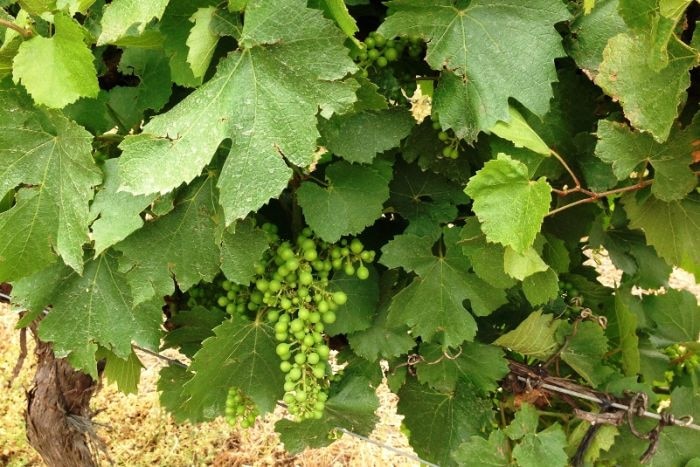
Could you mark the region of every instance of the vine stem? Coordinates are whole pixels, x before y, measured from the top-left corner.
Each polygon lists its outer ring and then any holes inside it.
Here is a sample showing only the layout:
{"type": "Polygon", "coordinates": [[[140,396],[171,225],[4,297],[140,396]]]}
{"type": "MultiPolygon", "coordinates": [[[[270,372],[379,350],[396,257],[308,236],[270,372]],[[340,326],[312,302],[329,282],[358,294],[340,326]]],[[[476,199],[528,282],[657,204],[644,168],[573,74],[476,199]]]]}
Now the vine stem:
{"type": "Polygon", "coordinates": [[[32,37],[33,33],[30,29],[25,28],[5,19],[0,18],[0,26],[11,29],[19,33],[22,37],[26,39],[32,37]]]}
{"type": "Polygon", "coordinates": [[[551,216],[578,205],[594,202],[601,198],[617,194],[634,191],[637,191],[647,186],[651,185],[654,181],[652,178],[647,180],[644,180],[634,185],[601,192],[597,192],[583,191],[583,189],[563,190],[553,190],[558,193],[564,193],[563,196],[575,192],[582,192],[587,193],[589,197],[578,200],[555,209],[546,214],[545,217],[551,216]]]}

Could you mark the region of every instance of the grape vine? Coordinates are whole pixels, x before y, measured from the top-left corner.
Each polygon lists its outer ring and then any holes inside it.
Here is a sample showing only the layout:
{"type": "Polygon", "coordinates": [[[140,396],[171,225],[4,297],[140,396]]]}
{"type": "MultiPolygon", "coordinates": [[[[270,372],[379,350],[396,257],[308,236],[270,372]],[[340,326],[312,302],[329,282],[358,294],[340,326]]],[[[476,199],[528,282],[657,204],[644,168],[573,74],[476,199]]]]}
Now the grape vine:
{"type": "Polygon", "coordinates": [[[384,381],[395,394],[411,445],[419,457],[440,465],[535,465],[545,456],[552,465],[628,465],[652,458],[661,465],[691,465],[700,458],[693,417],[700,420],[700,309],[696,295],[674,287],[685,270],[690,291],[700,272],[699,111],[700,9],[695,1],[561,0],[345,0],[159,1],[134,9],[131,0],[97,1],[0,1],[0,286],[25,313],[19,326],[36,326],[36,335],[73,366],[96,380],[106,376],[125,390],[135,389],[140,368],[135,346],[157,354],[163,347],[178,349],[189,361],[164,367],[159,384],[162,404],[180,421],[203,422],[221,416],[237,428],[257,426],[256,420],[282,405],[287,412],[275,427],[289,452],[330,444],[339,430],[369,436],[376,424],[377,388],[384,381]],[[615,280],[601,281],[590,254],[616,268],[615,280]],[[579,403],[561,395],[584,394],[579,403]]]}

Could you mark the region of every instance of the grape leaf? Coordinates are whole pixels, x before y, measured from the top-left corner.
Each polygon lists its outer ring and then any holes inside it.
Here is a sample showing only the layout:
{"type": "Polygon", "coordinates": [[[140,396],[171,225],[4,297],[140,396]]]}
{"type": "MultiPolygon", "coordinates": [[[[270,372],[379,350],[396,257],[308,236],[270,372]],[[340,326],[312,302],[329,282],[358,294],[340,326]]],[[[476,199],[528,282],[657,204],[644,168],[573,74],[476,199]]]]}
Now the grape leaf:
{"type": "Polygon", "coordinates": [[[377,309],[379,298],[379,287],[376,269],[368,264],[370,275],[367,279],[361,280],[354,275],[349,276],[340,271],[335,273],[329,285],[329,290],[341,290],[346,293],[348,300],[344,305],[339,306],[335,313],[337,317],[336,322],[326,325],[325,330],[326,334],[333,336],[341,334],[347,334],[369,328],[377,309]]]}
{"type": "Polygon", "coordinates": [[[537,0],[524,3],[515,1],[479,0],[456,3],[451,0],[397,0],[388,3],[391,13],[378,31],[388,37],[409,34],[419,35],[428,41],[426,60],[434,70],[452,70],[457,74],[445,74],[435,94],[434,109],[439,115],[443,128],[453,128],[460,138],[474,140],[478,131],[491,128],[498,120],[509,121],[508,98],[514,98],[540,117],[547,112],[552,92],[550,83],[556,81],[554,58],[564,55],[560,37],[553,24],[569,19],[569,15],[563,4],[546,0],[537,0]],[[484,31],[499,31],[504,23],[509,25],[509,34],[490,35],[488,40],[484,40],[484,31]],[[442,107],[446,104],[455,106],[449,112],[442,107]],[[448,95],[459,98],[451,103],[448,95]]]}
{"type": "Polygon", "coordinates": [[[170,365],[162,368],[159,374],[157,389],[161,394],[159,400],[162,407],[166,409],[171,413],[173,418],[179,423],[189,420],[197,419],[198,415],[197,408],[185,405],[184,402],[186,398],[182,391],[182,386],[190,379],[191,375],[186,368],[174,365],[170,365]]]}
{"type": "Polygon", "coordinates": [[[118,357],[112,352],[100,346],[95,355],[97,360],[105,360],[104,370],[102,376],[108,380],[116,384],[120,392],[127,394],[136,394],[138,391],[138,384],[143,366],[136,354],[132,351],[126,359],[118,357]]]}
{"type": "Polygon", "coordinates": [[[569,336],[560,354],[561,358],[589,383],[594,387],[598,387],[614,374],[613,368],[605,364],[605,356],[609,349],[607,339],[602,328],[596,323],[589,321],[580,322],[575,331],[569,323],[561,323],[558,329],[558,334],[569,336]]]}
{"type": "Polygon", "coordinates": [[[383,160],[378,160],[370,166],[358,165],[340,161],[328,166],[326,173],[327,187],[323,188],[311,181],[304,182],[296,192],[298,201],[308,225],[325,241],[332,242],[339,240],[342,235],[359,233],[367,226],[372,224],[381,214],[383,204],[389,197],[389,184],[392,174],[390,162],[383,160]]]}
{"type": "Polygon", "coordinates": [[[401,140],[407,136],[416,122],[408,111],[400,106],[389,109],[376,111],[367,111],[333,116],[328,120],[320,119],[319,129],[326,147],[332,152],[350,162],[371,163],[376,154],[398,146],[401,140]]]}
{"type": "Polygon", "coordinates": [[[380,308],[373,322],[369,328],[349,335],[348,339],[350,346],[354,353],[363,358],[373,362],[380,357],[389,359],[390,358],[397,357],[410,351],[415,345],[415,341],[408,333],[408,327],[404,325],[392,326],[387,325],[388,307],[385,306],[380,308]]]}
{"type": "Polygon", "coordinates": [[[268,249],[269,245],[262,230],[257,228],[251,219],[238,222],[224,231],[221,246],[221,268],[226,278],[238,284],[246,285],[250,283],[255,273],[255,263],[261,260],[264,252],[268,249]]]}
{"type": "Polygon", "coordinates": [[[524,295],[530,304],[534,306],[542,305],[557,297],[559,292],[558,277],[555,271],[550,267],[544,271],[538,272],[527,277],[523,281],[522,286],[524,295]]]}
{"type": "MultiPolygon", "coordinates": [[[[414,336],[420,336],[425,342],[441,342],[443,348],[456,347],[466,340],[473,340],[476,330],[476,323],[470,313],[465,310],[463,302],[469,299],[471,311],[478,316],[486,316],[506,302],[505,293],[482,280],[472,273],[467,272],[469,267],[468,261],[455,245],[459,234],[458,229],[445,229],[444,247],[438,256],[433,256],[432,262],[425,261],[418,265],[414,264],[406,253],[402,256],[407,260],[407,267],[413,268],[418,275],[410,285],[395,295],[390,306],[388,320],[389,325],[407,324],[412,328],[414,336]]],[[[425,257],[430,253],[426,242],[422,241],[427,251],[421,256],[425,257]]]]}
{"type": "Polygon", "coordinates": [[[237,387],[254,401],[261,414],[274,409],[276,401],[281,398],[283,391],[284,374],[277,368],[279,359],[275,352],[276,342],[273,328],[258,319],[251,321],[241,315],[234,315],[214,329],[215,336],[208,338],[194,357],[188,371],[194,376],[183,386],[183,398],[177,410],[194,415],[189,419],[193,421],[210,420],[223,414],[227,393],[230,387],[237,387]]]}
{"type": "Polygon", "coordinates": [[[342,0],[315,0],[318,2],[319,6],[329,17],[333,18],[343,32],[359,46],[359,42],[354,37],[354,35],[359,29],[354,18],[350,14],[347,8],[346,3],[342,0]]]}
{"type": "Polygon", "coordinates": [[[541,310],[533,312],[513,330],[499,337],[493,344],[513,350],[520,353],[540,359],[545,359],[554,353],[557,348],[557,343],[555,338],[555,334],[561,321],[548,314],[543,314],[541,310]]]}
{"type": "Polygon", "coordinates": [[[217,240],[220,234],[220,216],[217,212],[214,177],[205,177],[187,187],[181,198],[172,212],[149,223],[114,247],[124,254],[120,262],[120,269],[128,272],[127,277],[137,303],[156,297],[169,295],[175,290],[174,275],[181,291],[185,291],[202,280],[210,281],[219,273],[220,253],[217,240]],[[148,251],[149,255],[144,255],[143,251],[148,251]]]}
{"type": "Polygon", "coordinates": [[[495,287],[504,289],[511,287],[516,284],[516,281],[505,273],[504,266],[504,261],[505,249],[502,245],[487,242],[481,226],[476,217],[469,217],[465,222],[465,224],[460,234],[461,238],[459,243],[462,247],[462,251],[470,260],[473,270],[479,277],[495,287]]]}
{"type": "Polygon", "coordinates": [[[538,426],[539,416],[536,409],[531,405],[526,403],[516,412],[513,420],[503,431],[510,439],[515,441],[520,440],[526,436],[531,435],[536,433],[538,426]]]}
{"type": "Polygon", "coordinates": [[[458,449],[454,452],[453,457],[459,465],[471,465],[477,467],[507,467],[511,465],[510,456],[510,446],[507,438],[503,431],[499,430],[490,432],[488,440],[480,436],[473,436],[467,441],[461,444],[458,449]]]}
{"type": "Polygon", "coordinates": [[[622,367],[626,376],[636,376],[640,371],[640,364],[639,341],[638,337],[636,333],[638,320],[636,314],[631,311],[629,303],[630,298],[625,298],[627,295],[623,293],[616,293],[615,298],[615,306],[616,326],[619,338],[619,346],[622,358],[622,367]]]}
{"type": "Polygon", "coordinates": [[[625,124],[601,120],[598,125],[598,143],[596,147],[596,155],[603,160],[612,164],[613,171],[619,180],[627,180],[633,170],[641,170],[642,163],[649,162],[654,169],[654,183],[651,190],[658,199],[666,202],[681,199],[697,185],[697,177],[689,167],[693,162],[692,154],[697,145],[697,136],[700,132],[700,118],[696,118],[691,125],[682,130],[674,129],[666,143],[658,143],[649,135],[633,131],[625,124]]]}
{"type": "Polygon", "coordinates": [[[547,270],[548,266],[532,246],[519,253],[507,246],[504,253],[504,269],[505,273],[512,277],[521,281],[530,276],[539,272],[543,272],[547,270]]]}
{"type": "Polygon", "coordinates": [[[650,68],[646,61],[647,49],[643,38],[621,34],[609,40],[603,54],[604,58],[595,81],[606,93],[621,103],[625,114],[634,127],[650,133],[659,143],[667,139],[679,111],[680,105],[685,99],[685,91],[690,84],[689,70],[698,64],[698,53],[674,37],[669,45],[669,66],[657,72],[650,68]]]}
{"type": "Polygon", "coordinates": [[[510,371],[503,356],[503,351],[495,346],[476,343],[465,342],[460,346],[460,350],[456,352],[451,352],[452,357],[446,357],[441,347],[433,344],[422,344],[419,353],[424,359],[416,365],[417,376],[419,381],[441,391],[453,391],[460,380],[466,381],[478,392],[485,395],[496,390],[499,386],[499,382],[510,371]]]}
{"type": "Polygon", "coordinates": [[[189,49],[187,56],[187,61],[191,67],[195,78],[202,78],[208,68],[219,40],[219,36],[212,31],[212,26],[217,9],[212,6],[204,8],[200,8],[194,13],[190,19],[194,24],[190,31],[186,44],[189,49]]]}
{"type": "Polygon", "coordinates": [[[27,98],[16,91],[4,87],[0,89],[0,161],[0,194],[19,187],[15,206],[0,214],[0,282],[15,280],[39,270],[57,259],[54,251],[72,268],[81,273],[83,266],[83,244],[88,241],[88,226],[90,219],[88,204],[93,194],[93,187],[100,184],[102,176],[91,155],[91,134],[55,111],[34,109],[27,98]]]}
{"type": "Polygon", "coordinates": [[[56,14],[54,18],[56,33],[50,38],[36,36],[24,41],[20,46],[13,62],[13,79],[15,83],[22,83],[36,103],[55,108],[61,108],[83,96],[96,97],[99,90],[92,52],[84,42],[84,35],[80,25],[64,14],[56,14]],[[52,73],[46,73],[47,67],[52,73]]]}
{"type": "Polygon", "coordinates": [[[378,418],[374,413],[380,405],[374,389],[367,378],[363,377],[356,378],[347,378],[342,382],[340,387],[326,402],[323,419],[317,420],[307,420],[299,422],[283,419],[275,423],[275,430],[280,434],[280,438],[288,452],[295,453],[302,451],[306,447],[321,447],[329,444],[334,440],[329,437],[329,432],[336,428],[342,428],[363,435],[369,435],[377,422],[378,418]]]}
{"type": "Polygon", "coordinates": [[[145,2],[137,0],[114,0],[106,6],[102,16],[101,25],[102,30],[97,40],[97,46],[118,43],[120,39],[141,36],[149,22],[154,19],[160,19],[164,12],[169,0],[153,0],[145,2]]]}
{"type": "Polygon", "coordinates": [[[180,310],[169,318],[169,324],[174,327],[164,336],[163,343],[163,348],[178,348],[179,351],[190,358],[201,348],[202,343],[205,339],[214,335],[212,330],[219,325],[228,316],[224,312],[218,309],[208,309],[201,306],[196,306],[188,310],[180,310]]]}
{"type": "Polygon", "coordinates": [[[187,87],[196,87],[202,83],[202,77],[196,78],[187,59],[190,50],[187,44],[193,24],[189,19],[201,8],[206,8],[216,4],[211,0],[170,0],[162,15],[159,25],[159,30],[163,37],[162,46],[168,57],[173,82],[179,85],[187,87]]]}
{"type": "Polygon", "coordinates": [[[456,464],[450,457],[459,444],[473,435],[480,434],[489,426],[492,418],[491,399],[480,397],[467,383],[459,382],[454,391],[448,392],[437,391],[419,383],[415,378],[410,378],[399,392],[398,412],[404,416],[404,423],[411,433],[409,442],[418,455],[445,467],[456,464]]]}
{"type": "Polygon", "coordinates": [[[595,76],[599,66],[603,59],[603,52],[609,40],[613,37],[628,30],[623,18],[618,13],[619,0],[598,0],[596,8],[588,15],[579,15],[571,25],[571,33],[565,41],[569,55],[576,61],[577,65],[586,71],[589,76],[595,76]]]}
{"type": "Polygon", "coordinates": [[[96,352],[100,346],[112,351],[117,356],[126,360],[131,353],[131,341],[150,348],[158,348],[162,315],[160,300],[148,302],[136,307],[124,274],[118,271],[116,258],[107,253],[86,263],[82,277],[66,266],[58,264],[17,282],[13,290],[13,299],[33,311],[42,309],[51,303],[52,309],[42,320],[39,327],[39,336],[43,341],[52,343],[54,352],[58,357],[66,357],[74,367],[90,374],[93,378],[97,378],[96,352]]]}
{"type": "Polygon", "coordinates": [[[667,203],[652,197],[640,202],[634,195],[623,196],[623,204],[626,212],[629,217],[631,228],[643,229],[648,244],[653,246],[659,254],[671,264],[683,268],[700,277],[700,204],[697,197],[691,196],[681,200],[667,203]]]}
{"type": "Polygon", "coordinates": [[[680,291],[669,289],[664,295],[649,295],[644,298],[643,305],[646,316],[656,325],[651,340],[658,346],[664,346],[675,343],[684,342],[696,342],[700,335],[700,308],[694,295],[687,291],[680,291]]]}
{"type": "Polygon", "coordinates": [[[513,450],[512,455],[519,465],[523,467],[538,467],[542,465],[542,460],[546,458],[548,466],[560,466],[564,467],[568,465],[568,457],[565,452],[566,442],[566,436],[562,428],[559,424],[554,424],[536,434],[527,434],[513,450]]]}
{"type": "Polygon", "coordinates": [[[414,164],[396,163],[394,170],[394,178],[390,186],[391,196],[389,203],[401,216],[409,221],[409,226],[405,232],[422,236],[431,235],[437,237],[440,233],[440,226],[454,220],[458,213],[457,206],[467,204],[469,200],[462,190],[461,186],[440,175],[431,172],[422,170],[414,164]]]}
{"type": "Polygon", "coordinates": [[[90,214],[94,221],[92,225],[92,236],[95,243],[95,256],[124,239],[130,234],[144,225],[140,213],[157,197],[154,195],[142,195],[136,196],[126,192],[118,192],[119,182],[117,159],[109,159],[103,164],[104,182],[90,207],[90,214]]]}
{"type": "Polygon", "coordinates": [[[514,107],[510,106],[509,111],[510,117],[508,121],[499,121],[489,129],[490,132],[502,138],[512,142],[518,148],[526,148],[534,152],[548,157],[552,153],[548,146],[537,133],[514,107]]]}
{"type": "Polygon", "coordinates": [[[242,48],[222,60],[213,78],[192,93],[172,109],[150,120],[140,135],[128,136],[121,145],[120,170],[124,189],[137,194],[169,191],[183,182],[190,182],[211,159],[221,142],[228,137],[232,140],[231,150],[219,177],[218,186],[227,225],[258,208],[285,188],[292,172],[284,160],[303,167],[312,163],[317,136],[316,116],[319,106],[324,117],[345,108],[355,100],[354,84],[336,81],[355,69],[342,44],[343,36],[331,21],[323,18],[321,12],[306,8],[303,0],[284,2],[269,2],[255,0],[248,3],[242,36],[239,42],[242,48]],[[284,27],[270,18],[285,18],[284,27]],[[323,54],[325,60],[317,61],[318,54],[323,54]]]}
{"type": "Polygon", "coordinates": [[[631,29],[636,33],[645,36],[648,49],[646,60],[651,69],[658,72],[669,64],[668,46],[670,41],[675,37],[674,30],[678,21],[682,18],[686,7],[693,0],[681,0],[680,4],[675,0],[621,0],[619,10],[620,14],[631,29]]]}
{"type": "Polygon", "coordinates": [[[434,264],[436,258],[431,249],[435,243],[434,239],[428,236],[419,237],[413,234],[403,234],[395,237],[381,248],[381,263],[391,269],[402,267],[405,271],[413,272],[424,271],[429,268],[434,264]]]}
{"type": "Polygon", "coordinates": [[[167,57],[159,50],[128,48],[122,53],[118,69],[124,75],[132,75],[138,77],[139,86],[117,86],[110,90],[108,105],[110,113],[124,129],[128,130],[139,124],[143,120],[145,110],[150,109],[158,111],[167,103],[171,93],[171,80],[167,57]]]}
{"type": "Polygon", "coordinates": [[[549,210],[551,186],[542,178],[537,181],[529,181],[527,168],[523,163],[513,160],[509,155],[499,154],[497,159],[489,161],[470,180],[464,192],[474,199],[473,209],[480,221],[487,240],[509,246],[518,253],[522,253],[533,244],[536,235],[540,230],[542,221],[549,210]]]}

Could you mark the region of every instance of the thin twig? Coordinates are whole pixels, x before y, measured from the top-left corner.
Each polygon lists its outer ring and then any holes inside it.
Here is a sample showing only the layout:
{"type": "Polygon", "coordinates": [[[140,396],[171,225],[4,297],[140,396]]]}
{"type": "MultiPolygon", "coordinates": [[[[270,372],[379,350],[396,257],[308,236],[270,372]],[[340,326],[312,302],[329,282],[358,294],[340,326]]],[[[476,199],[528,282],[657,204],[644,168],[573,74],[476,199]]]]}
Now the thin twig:
{"type": "Polygon", "coordinates": [[[602,198],[612,195],[639,190],[650,185],[654,182],[654,179],[648,179],[634,185],[624,187],[616,189],[600,192],[592,192],[589,197],[578,200],[555,209],[546,214],[545,217],[548,217],[578,205],[594,202],[602,198]]]}
{"type": "Polygon", "coordinates": [[[3,27],[11,29],[19,33],[22,37],[26,39],[32,37],[33,33],[31,30],[18,25],[6,19],[0,18],[0,27],[3,27]]]}
{"type": "Polygon", "coordinates": [[[577,177],[573,171],[563,158],[562,156],[557,153],[554,149],[550,148],[550,152],[560,163],[565,169],[571,177],[574,182],[577,189],[580,189],[582,185],[577,177]]]}

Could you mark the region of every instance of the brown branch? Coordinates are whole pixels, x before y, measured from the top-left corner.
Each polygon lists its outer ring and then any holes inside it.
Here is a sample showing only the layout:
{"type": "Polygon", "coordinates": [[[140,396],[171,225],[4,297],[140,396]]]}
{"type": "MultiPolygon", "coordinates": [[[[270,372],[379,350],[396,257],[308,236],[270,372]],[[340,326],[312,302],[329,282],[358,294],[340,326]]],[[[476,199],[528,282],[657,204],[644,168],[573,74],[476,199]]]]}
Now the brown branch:
{"type": "Polygon", "coordinates": [[[32,37],[33,33],[30,29],[25,28],[5,19],[0,18],[0,26],[11,29],[19,33],[22,37],[26,39],[32,37]]]}
{"type": "Polygon", "coordinates": [[[557,153],[554,149],[550,148],[550,152],[560,163],[568,173],[571,177],[575,184],[576,189],[580,190],[582,185],[577,177],[573,171],[560,154],[557,153]]]}
{"type": "MultiPolygon", "coordinates": [[[[649,178],[648,180],[644,180],[636,184],[620,188],[599,192],[587,192],[590,193],[588,197],[578,200],[555,209],[547,213],[545,217],[551,216],[570,208],[580,205],[597,201],[602,198],[613,195],[628,192],[637,191],[652,184],[654,180],[649,178]]],[[[570,192],[584,192],[582,189],[576,190],[575,189],[570,192]]],[[[556,192],[562,190],[553,190],[556,192]]]]}

